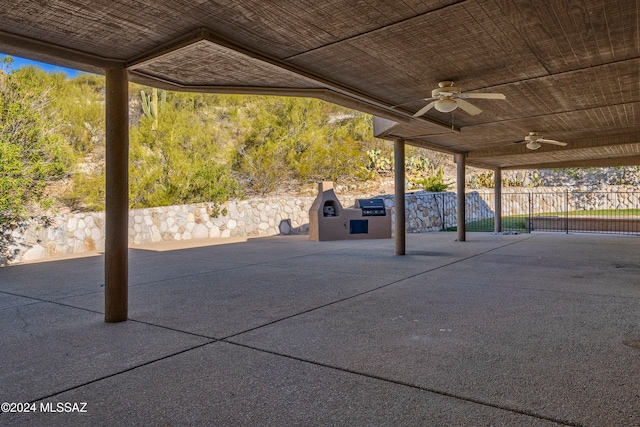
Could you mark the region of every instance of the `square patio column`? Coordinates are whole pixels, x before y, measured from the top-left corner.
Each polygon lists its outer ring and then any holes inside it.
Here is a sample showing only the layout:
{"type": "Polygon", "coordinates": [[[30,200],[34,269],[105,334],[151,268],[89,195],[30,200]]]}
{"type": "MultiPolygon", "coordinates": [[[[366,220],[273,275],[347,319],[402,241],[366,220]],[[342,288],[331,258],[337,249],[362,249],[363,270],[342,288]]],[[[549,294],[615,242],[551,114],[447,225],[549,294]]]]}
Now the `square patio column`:
{"type": "Polygon", "coordinates": [[[502,178],[501,168],[497,168],[494,172],[494,232],[498,233],[502,231],[502,211],[501,207],[502,193],[502,178]]]}
{"type": "Polygon", "coordinates": [[[405,183],[405,143],[404,139],[399,139],[394,141],[394,194],[395,224],[394,229],[395,255],[406,255],[406,230],[405,183]]]}
{"type": "Polygon", "coordinates": [[[128,74],[124,65],[117,65],[106,70],[106,207],[105,230],[105,322],[119,322],[127,320],[128,316],[128,152],[129,148],[128,119],[128,74]]]}
{"type": "Polygon", "coordinates": [[[466,225],[465,221],[466,213],[465,186],[465,177],[466,157],[464,153],[454,155],[457,168],[457,241],[461,242],[466,241],[466,225]]]}

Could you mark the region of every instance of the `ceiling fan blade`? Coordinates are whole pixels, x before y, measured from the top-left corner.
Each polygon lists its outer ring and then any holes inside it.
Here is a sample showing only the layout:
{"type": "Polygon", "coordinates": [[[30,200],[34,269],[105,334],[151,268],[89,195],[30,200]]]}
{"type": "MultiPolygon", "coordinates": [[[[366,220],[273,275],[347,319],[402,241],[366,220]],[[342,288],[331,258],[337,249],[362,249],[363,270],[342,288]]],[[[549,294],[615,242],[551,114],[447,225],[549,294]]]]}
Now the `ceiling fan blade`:
{"type": "Polygon", "coordinates": [[[466,98],[471,99],[499,99],[503,100],[506,99],[506,95],[499,93],[465,93],[466,98]]]}
{"type": "Polygon", "coordinates": [[[419,117],[423,115],[435,106],[435,101],[433,101],[422,108],[413,115],[413,117],[419,117]]]}
{"type": "Polygon", "coordinates": [[[554,140],[546,139],[539,138],[538,140],[537,138],[537,142],[540,142],[555,145],[561,146],[565,146],[568,144],[566,143],[554,140]]]}
{"type": "Polygon", "coordinates": [[[523,140],[521,141],[514,141],[513,144],[518,144],[527,143],[531,141],[523,140]]]}
{"type": "Polygon", "coordinates": [[[392,109],[397,108],[402,106],[407,105],[421,101],[430,100],[435,98],[430,97],[428,98],[414,99],[414,100],[399,104],[391,106],[392,109]]]}
{"type": "Polygon", "coordinates": [[[466,112],[471,115],[476,115],[481,113],[482,111],[480,108],[476,107],[470,103],[466,101],[461,99],[457,99],[456,101],[459,107],[466,112]]]}

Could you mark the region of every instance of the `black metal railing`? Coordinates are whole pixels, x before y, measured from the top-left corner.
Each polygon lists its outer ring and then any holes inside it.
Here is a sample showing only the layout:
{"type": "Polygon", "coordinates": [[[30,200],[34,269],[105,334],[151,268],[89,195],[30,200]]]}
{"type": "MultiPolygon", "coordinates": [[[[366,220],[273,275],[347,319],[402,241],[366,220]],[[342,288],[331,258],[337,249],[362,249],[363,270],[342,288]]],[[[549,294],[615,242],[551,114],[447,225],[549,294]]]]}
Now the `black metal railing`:
{"type": "MultiPolygon", "coordinates": [[[[621,191],[616,192],[576,191],[562,190],[564,191],[545,192],[502,193],[502,230],[522,232],[541,231],[595,233],[640,234],[640,192],[621,191]]],[[[466,195],[466,209],[465,222],[468,231],[493,231],[495,223],[495,207],[493,193],[483,193],[473,192],[466,195]]],[[[443,229],[455,228],[455,219],[443,222],[443,229]]]]}
{"type": "Polygon", "coordinates": [[[554,210],[543,209],[541,205],[552,196],[545,193],[533,194],[533,206],[537,208],[532,213],[530,220],[532,230],[545,231],[550,231],[594,233],[635,234],[640,233],[640,208],[639,199],[640,193],[632,192],[574,192],[566,191],[554,196],[563,198],[557,205],[562,207],[554,210]]]}

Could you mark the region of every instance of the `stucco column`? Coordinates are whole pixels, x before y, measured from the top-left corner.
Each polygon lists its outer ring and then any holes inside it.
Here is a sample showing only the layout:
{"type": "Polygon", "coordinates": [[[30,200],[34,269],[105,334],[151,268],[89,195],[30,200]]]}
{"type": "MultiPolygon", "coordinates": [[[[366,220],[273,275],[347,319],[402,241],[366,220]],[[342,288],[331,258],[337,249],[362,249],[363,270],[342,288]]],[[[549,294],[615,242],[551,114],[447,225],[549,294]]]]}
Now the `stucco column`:
{"type": "Polygon", "coordinates": [[[399,139],[394,141],[394,168],[395,188],[394,197],[395,219],[394,237],[395,243],[395,255],[406,255],[406,234],[405,220],[406,216],[405,199],[405,143],[404,139],[399,139]]]}
{"type": "Polygon", "coordinates": [[[502,210],[501,206],[502,196],[502,176],[501,169],[497,168],[494,172],[494,232],[498,233],[502,231],[502,210]]]}
{"type": "Polygon", "coordinates": [[[466,241],[466,225],[465,220],[466,214],[465,191],[465,160],[466,156],[463,152],[462,154],[456,154],[455,159],[457,167],[457,241],[461,242],[466,241]]]}
{"type": "Polygon", "coordinates": [[[127,320],[128,316],[128,154],[129,146],[128,123],[128,80],[126,68],[122,64],[106,70],[106,201],[105,234],[105,322],[119,322],[127,320]]]}

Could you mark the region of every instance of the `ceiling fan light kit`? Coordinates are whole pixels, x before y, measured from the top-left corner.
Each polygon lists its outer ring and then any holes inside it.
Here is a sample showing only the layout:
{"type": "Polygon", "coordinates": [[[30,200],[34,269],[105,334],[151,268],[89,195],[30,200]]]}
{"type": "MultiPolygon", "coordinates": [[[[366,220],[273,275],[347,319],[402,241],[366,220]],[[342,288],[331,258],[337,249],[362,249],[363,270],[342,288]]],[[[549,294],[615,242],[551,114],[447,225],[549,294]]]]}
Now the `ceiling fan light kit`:
{"type": "Polygon", "coordinates": [[[435,109],[441,112],[446,113],[451,112],[457,108],[458,104],[455,100],[451,99],[440,99],[442,100],[437,100],[435,103],[435,109]]]}

